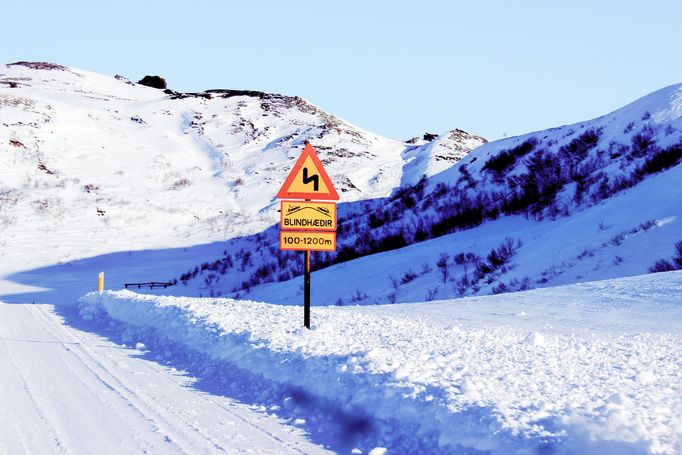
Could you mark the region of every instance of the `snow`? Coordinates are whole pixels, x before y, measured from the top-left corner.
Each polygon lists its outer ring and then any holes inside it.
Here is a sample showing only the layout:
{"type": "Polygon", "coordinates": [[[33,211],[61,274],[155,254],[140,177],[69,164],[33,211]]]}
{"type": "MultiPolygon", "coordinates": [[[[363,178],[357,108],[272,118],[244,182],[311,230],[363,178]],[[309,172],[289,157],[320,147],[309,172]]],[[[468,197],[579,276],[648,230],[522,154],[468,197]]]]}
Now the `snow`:
{"type": "Polygon", "coordinates": [[[322,448],[308,441],[302,431],[286,425],[282,420],[251,409],[245,404],[219,393],[211,393],[210,384],[202,383],[166,366],[93,332],[93,328],[65,313],[66,321],[50,305],[0,303],[0,429],[0,454],[36,453],[55,454],[190,453],[329,453],[322,448]]]}
{"type": "Polygon", "coordinates": [[[470,151],[485,143],[484,139],[476,136],[472,136],[460,130],[454,130],[443,134],[431,141],[421,145],[407,148],[402,155],[406,163],[403,169],[402,186],[416,182],[424,175],[431,177],[437,176],[465,157],[470,151]]]}
{"type": "MultiPolygon", "coordinates": [[[[246,301],[142,295],[123,290],[88,294],[77,303],[81,315],[103,322],[113,319],[128,330],[205,355],[207,363],[223,362],[236,365],[272,383],[285,384],[329,401],[335,407],[369,415],[380,433],[388,435],[396,420],[410,430],[385,439],[388,451],[476,449],[493,453],[520,453],[529,448],[572,452],[617,453],[672,453],[679,450],[682,424],[682,307],[679,300],[682,271],[501,295],[414,304],[355,307],[313,307],[313,331],[302,329],[302,308],[246,301]]],[[[370,448],[374,433],[356,435],[354,447],[370,448]]],[[[307,410],[311,415],[299,417],[307,422],[316,417],[315,410],[307,410]]]]}
{"type": "MultiPolygon", "coordinates": [[[[436,159],[451,133],[444,134],[429,143],[408,147],[402,155],[416,174],[410,174],[404,167],[403,178],[412,181],[424,170],[446,169],[429,177],[423,197],[419,191],[403,193],[410,197],[417,194],[413,210],[402,203],[399,191],[391,198],[351,202],[339,206],[341,233],[338,237],[338,248],[381,250],[394,246],[396,242],[381,242],[392,237],[411,243],[409,247],[335,265],[319,272],[315,279],[318,284],[317,296],[322,304],[354,304],[399,303],[487,294],[645,274],[660,259],[670,260],[681,237],[682,164],[643,177],[635,170],[658,150],[682,143],[682,118],[675,113],[680,109],[682,86],[678,84],[655,92],[623,108],[600,118],[485,144],[469,152],[454,165],[436,159]],[[428,238],[435,221],[466,202],[454,194],[468,194],[470,199],[503,200],[518,189],[526,175],[528,162],[534,153],[569,157],[572,144],[581,144],[589,130],[595,136],[594,145],[580,161],[589,170],[587,178],[571,177],[554,197],[553,202],[538,213],[528,212],[488,219],[473,228],[446,222],[442,233],[460,229],[451,234],[419,242],[416,233],[428,238]],[[522,243],[517,252],[499,273],[491,273],[474,283],[475,262],[454,264],[456,254],[469,253],[484,260],[491,250],[499,246],[506,238],[522,243]],[[531,138],[537,142],[535,151],[518,160],[505,171],[504,179],[483,168],[490,158],[531,138]],[[644,156],[632,152],[637,137],[652,144],[644,156]],[[577,179],[593,190],[587,197],[576,198],[577,179]],[[605,198],[596,191],[607,178],[610,186],[605,198]],[[438,192],[437,183],[449,184],[452,196],[438,192]],[[442,254],[447,256],[448,264],[444,271],[437,264],[442,254]],[[334,286],[339,280],[348,283],[346,287],[334,286]],[[429,197],[435,193],[440,195],[434,203],[429,197]],[[353,280],[358,275],[368,279],[353,280]]],[[[289,278],[288,271],[296,267],[282,267],[282,254],[278,254],[278,228],[274,226],[258,235],[243,239],[250,248],[253,265],[247,273],[231,269],[206,269],[186,282],[186,286],[169,292],[181,295],[219,295],[286,304],[299,301],[300,279],[276,283],[289,278]],[[267,267],[265,279],[255,273],[259,267],[267,267]]],[[[223,251],[234,256],[246,243],[227,243],[211,257],[219,262],[223,251]]],[[[313,255],[313,270],[318,259],[330,261],[329,256],[313,255]]],[[[492,203],[481,203],[482,209],[491,209],[492,203]]],[[[450,154],[456,154],[456,147],[449,146],[450,154]]]]}
{"type": "Polygon", "coordinates": [[[524,339],[524,343],[529,346],[534,347],[545,347],[545,338],[543,334],[536,332],[532,332],[524,339]]]}
{"type": "MultiPolygon", "coordinates": [[[[274,95],[224,97],[217,92],[209,99],[198,97],[173,99],[160,90],[77,69],[38,70],[19,65],[0,65],[0,174],[0,236],[7,260],[0,264],[0,276],[16,271],[5,264],[21,262],[23,271],[111,252],[197,245],[257,233],[279,220],[275,195],[306,140],[311,138],[344,202],[387,196],[401,183],[403,172],[418,179],[402,156],[407,144],[375,135],[328,114],[298,97],[274,95]],[[1,83],[18,82],[17,89],[1,83]]],[[[448,142],[461,155],[484,140],[465,134],[448,142]]]]}
{"type": "MultiPolygon", "coordinates": [[[[555,149],[569,142],[576,131],[601,127],[600,151],[606,154],[608,142],[626,143],[642,128],[656,126],[656,145],[666,147],[682,138],[682,85],[667,87],[602,118],[479,146],[484,140],[455,129],[418,145],[380,137],[328,114],[299,98],[275,95],[171,98],[161,91],[77,69],[42,70],[0,65],[0,359],[0,428],[0,453],[243,453],[537,453],[682,453],[682,272],[643,275],[656,259],[670,259],[680,238],[682,166],[673,167],[597,203],[569,207],[570,215],[538,220],[508,215],[473,228],[313,272],[313,330],[302,329],[301,278],[261,285],[238,293],[243,300],[198,298],[216,291],[229,294],[251,271],[234,269],[216,286],[207,285],[203,279],[166,289],[93,293],[98,272],[105,271],[107,289],[123,289],[124,283],[171,279],[201,263],[241,250],[253,251],[254,268],[270,259],[277,243],[267,243],[278,216],[274,196],[305,140],[312,140],[342,196],[339,216],[374,212],[400,185],[413,184],[426,174],[428,192],[438,183],[458,180],[463,162],[485,188],[496,186],[481,170],[488,157],[535,135],[555,149]],[[458,290],[457,282],[471,265],[454,263],[456,253],[469,252],[484,257],[507,236],[519,247],[504,270],[476,289],[458,290]],[[527,281],[537,290],[488,296],[499,284],[527,281]],[[445,252],[449,256],[446,278],[437,263],[445,252]]],[[[610,176],[629,169],[632,163],[613,161],[603,171],[610,176]]],[[[558,195],[561,202],[570,199],[571,187],[558,195]]]]}
{"type": "MultiPolygon", "coordinates": [[[[508,271],[490,284],[482,283],[480,293],[492,293],[495,283],[529,280],[532,287],[545,287],[644,274],[656,260],[673,256],[675,243],[682,240],[682,208],[679,182],[682,177],[682,166],[677,166],[603,202],[567,217],[561,217],[554,220],[534,221],[521,216],[504,217],[487,222],[475,228],[450,234],[395,250],[360,258],[349,264],[343,263],[313,272],[313,296],[321,304],[330,306],[341,299],[344,305],[390,303],[389,296],[393,295],[397,303],[427,300],[430,290],[436,291],[431,300],[461,296],[456,282],[468,272],[471,276],[472,265],[455,265],[453,258],[457,253],[472,252],[484,258],[492,248],[497,248],[506,236],[523,243],[512,259],[508,271]],[[449,279],[443,283],[437,263],[442,253],[449,254],[449,279]],[[398,280],[412,270],[418,277],[412,281],[395,287],[391,283],[391,277],[398,280]],[[367,297],[359,301],[352,296],[358,291],[367,297]],[[425,265],[430,267],[430,272],[423,272],[425,265]],[[356,280],[355,276],[364,276],[364,280],[356,280]]],[[[249,299],[285,304],[294,304],[300,301],[300,277],[285,282],[260,285],[239,295],[249,299]]],[[[182,287],[179,292],[188,293],[192,290],[182,287]]],[[[206,289],[199,288],[195,292],[206,294],[206,289]]],[[[219,287],[227,296],[230,290],[219,287]]]]}

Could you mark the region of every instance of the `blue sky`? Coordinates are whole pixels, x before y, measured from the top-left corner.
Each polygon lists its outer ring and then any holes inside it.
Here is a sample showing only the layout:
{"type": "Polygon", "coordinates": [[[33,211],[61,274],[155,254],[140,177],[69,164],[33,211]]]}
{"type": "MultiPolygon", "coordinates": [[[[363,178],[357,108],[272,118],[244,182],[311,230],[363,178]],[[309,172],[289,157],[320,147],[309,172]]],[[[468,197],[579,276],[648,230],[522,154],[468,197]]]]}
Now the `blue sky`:
{"type": "Polygon", "coordinates": [[[160,74],[175,90],[196,91],[211,88],[243,88],[297,95],[363,128],[389,137],[408,138],[427,131],[440,132],[458,127],[493,139],[570,123],[605,114],[659,88],[682,81],[679,28],[682,1],[468,1],[257,1],[244,2],[212,1],[25,1],[2,3],[0,62],[23,60],[44,60],[111,75],[120,74],[136,80],[147,74],[160,74]]]}

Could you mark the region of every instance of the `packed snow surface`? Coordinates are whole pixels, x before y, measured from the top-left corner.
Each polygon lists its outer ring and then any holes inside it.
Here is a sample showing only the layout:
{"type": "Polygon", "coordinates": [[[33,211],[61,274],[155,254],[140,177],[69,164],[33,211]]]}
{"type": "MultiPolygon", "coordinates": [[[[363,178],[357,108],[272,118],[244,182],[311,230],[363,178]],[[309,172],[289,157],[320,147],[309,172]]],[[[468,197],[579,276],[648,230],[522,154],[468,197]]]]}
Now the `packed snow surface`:
{"type": "Polygon", "coordinates": [[[150,361],[141,342],[134,349],[92,333],[93,328],[70,320],[67,325],[52,306],[39,304],[8,304],[0,303],[0,454],[163,454],[247,453],[274,454],[329,453],[308,440],[300,429],[284,425],[280,419],[258,411],[245,404],[217,393],[204,393],[205,386],[172,366],[150,361]]]}
{"type": "Polygon", "coordinates": [[[399,432],[381,431],[382,439],[364,450],[384,448],[399,454],[420,451],[514,453],[680,453],[682,441],[682,271],[511,294],[426,303],[364,307],[313,307],[313,329],[302,329],[302,308],[245,301],[154,296],[122,291],[86,294],[77,304],[81,317],[96,321],[116,320],[133,333],[157,340],[157,350],[166,342],[206,356],[206,362],[235,364],[269,384],[288,384],[342,409],[370,416],[378,427],[400,428],[399,432]]]}

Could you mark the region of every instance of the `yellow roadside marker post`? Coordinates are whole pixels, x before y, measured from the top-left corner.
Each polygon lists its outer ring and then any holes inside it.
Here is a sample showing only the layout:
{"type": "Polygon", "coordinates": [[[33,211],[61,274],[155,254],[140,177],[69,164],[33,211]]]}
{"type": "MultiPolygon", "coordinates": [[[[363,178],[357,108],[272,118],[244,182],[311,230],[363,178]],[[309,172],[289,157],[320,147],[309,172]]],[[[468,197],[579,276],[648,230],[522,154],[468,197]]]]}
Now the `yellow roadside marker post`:
{"type": "Polygon", "coordinates": [[[104,272],[100,272],[98,276],[98,290],[99,292],[103,292],[104,288],[104,272]]]}

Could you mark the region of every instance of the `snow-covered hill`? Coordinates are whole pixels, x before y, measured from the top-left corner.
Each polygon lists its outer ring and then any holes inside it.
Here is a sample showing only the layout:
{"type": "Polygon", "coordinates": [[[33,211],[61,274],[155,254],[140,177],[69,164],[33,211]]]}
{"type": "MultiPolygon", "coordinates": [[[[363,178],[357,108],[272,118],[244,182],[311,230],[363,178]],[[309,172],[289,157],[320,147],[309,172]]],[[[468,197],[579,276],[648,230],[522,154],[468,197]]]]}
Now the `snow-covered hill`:
{"type": "Polygon", "coordinates": [[[257,92],[215,90],[187,95],[145,87],[128,81],[48,64],[13,64],[0,70],[1,134],[0,223],[4,274],[25,270],[29,275],[12,277],[15,283],[47,285],[74,277],[74,271],[105,270],[114,288],[126,282],[179,279],[185,284],[169,291],[178,295],[236,295],[282,303],[299,301],[300,253],[278,251],[275,194],[305,140],[312,140],[341,194],[338,252],[314,255],[314,268],[327,268],[315,275],[319,304],[406,302],[509,291],[647,273],[658,260],[674,266],[675,244],[680,241],[680,159],[682,155],[682,86],[670,86],[598,119],[478,146],[483,140],[456,129],[429,140],[401,142],[378,137],[332,116],[298,98],[257,92]],[[174,246],[182,249],[140,253],[130,251],[174,246]],[[356,283],[357,270],[374,279],[356,283]],[[326,285],[343,277],[347,287],[326,285]],[[128,254],[117,259],[102,254],[115,252],[128,254]]]}
{"type": "MultiPolygon", "coordinates": [[[[518,290],[648,273],[652,269],[662,270],[682,267],[674,258],[682,247],[682,210],[682,84],[657,91],[613,113],[589,121],[485,144],[466,155],[458,164],[415,184],[405,185],[388,198],[345,204],[340,211],[338,250],[332,254],[317,254],[313,267],[321,268],[336,264],[318,273],[320,304],[378,303],[415,301],[518,290]],[[333,286],[342,281],[345,287],[333,286]]],[[[301,298],[298,280],[288,282],[292,270],[300,274],[300,254],[277,252],[277,227],[255,237],[219,247],[218,255],[180,276],[188,285],[175,293],[238,295],[273,302],[294,302],[301,298]],[[258,285],[270,281],[282,281],[278,284],[258,285]]],[[[435,150],[438,140],[424,148],[435,150]]]]}
{"type": "Polygon", "coordinates": [[[0,246],[6,259],[3,264],[21,262],[21,269],[62,262],[109,252],[157,247],[184,246],[258,233],[278,219],[274,196],[306,140],[313,141],[344,202],[387,196],[400,184],[413,183],[424,173],[428,175],[441,171],[485,140],[462,132],[444,135],[433,152],[407,152],[413,145],[371,134],[327,113],[298,97],[239,90],[214,90],[191,94],[160,90],[133,83],[122,77],[110,77],[53,64],[24,62],[0,66],[0,246]],[[25,255],[30,248],[38,249],[40,254],[25,255]]]}

